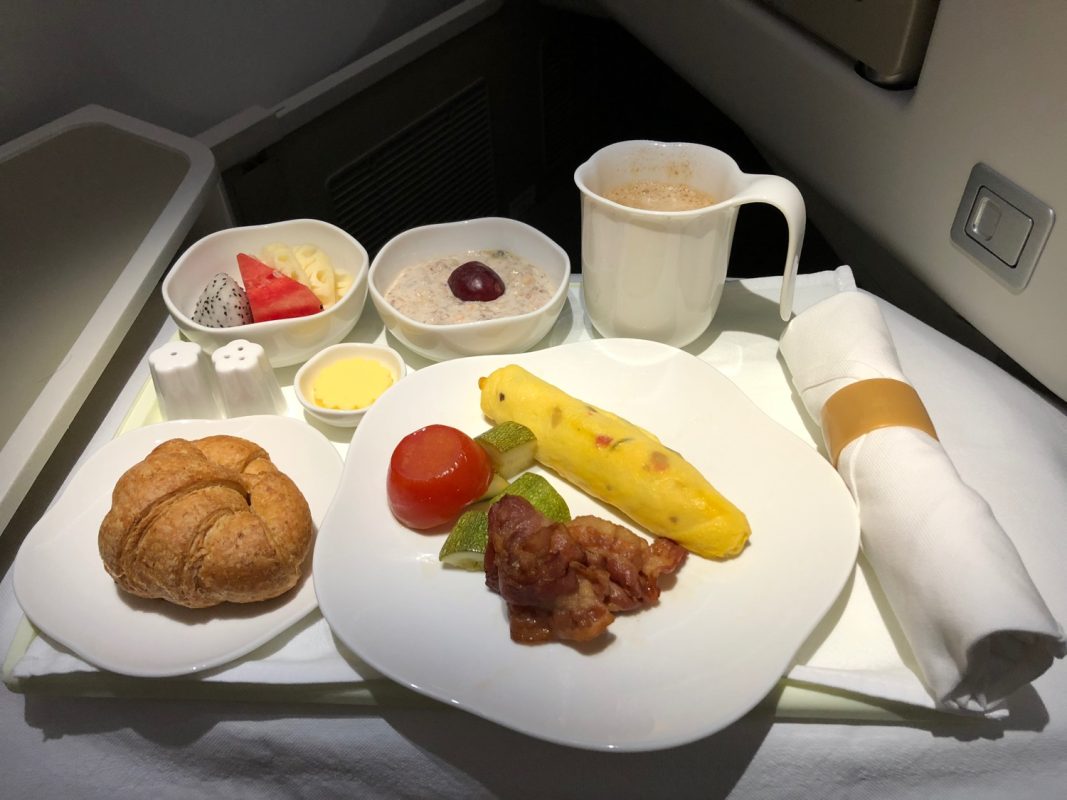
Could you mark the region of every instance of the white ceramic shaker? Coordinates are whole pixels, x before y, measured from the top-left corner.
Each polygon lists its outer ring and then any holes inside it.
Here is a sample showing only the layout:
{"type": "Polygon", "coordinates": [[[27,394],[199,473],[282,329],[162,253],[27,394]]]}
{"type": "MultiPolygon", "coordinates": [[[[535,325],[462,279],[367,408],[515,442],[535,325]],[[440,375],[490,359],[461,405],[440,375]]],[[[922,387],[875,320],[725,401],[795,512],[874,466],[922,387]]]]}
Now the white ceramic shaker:
{"type": "Polygon", "coordinates": [[[286,409],[286,404],[276,377],[262,346],[239,338],[216,350],[212,357],[220,393],[227,416],[232,417],[262,414],[283,414],[286,409]]]}
{"type": "Polygon", "coordinates": [[[161,413],[165,420],[186,419],[218,419],[222,417],[222,409],[210,363],[200,346],[192,342],[174,341],[158,348],[149,355],[149,367],[161,413]]]}

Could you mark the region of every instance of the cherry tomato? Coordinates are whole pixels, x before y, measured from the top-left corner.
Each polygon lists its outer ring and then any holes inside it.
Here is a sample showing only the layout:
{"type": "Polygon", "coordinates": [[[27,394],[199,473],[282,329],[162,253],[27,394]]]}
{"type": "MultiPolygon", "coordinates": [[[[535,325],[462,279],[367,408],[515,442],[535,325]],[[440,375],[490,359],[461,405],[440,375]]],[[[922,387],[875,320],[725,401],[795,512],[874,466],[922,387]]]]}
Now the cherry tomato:
{"type": "Polygon", "coordinates": [[[421,530],[435,527],[456,519],[465,506],[477,500],[485,493],[492,479],[491,464],[484,450],[465,433],[449,426],[435,424],[420,429],[402,438],[392,454],[387,481],[387,495],[391,511],[400,522],[408,527],[421,530]]]}

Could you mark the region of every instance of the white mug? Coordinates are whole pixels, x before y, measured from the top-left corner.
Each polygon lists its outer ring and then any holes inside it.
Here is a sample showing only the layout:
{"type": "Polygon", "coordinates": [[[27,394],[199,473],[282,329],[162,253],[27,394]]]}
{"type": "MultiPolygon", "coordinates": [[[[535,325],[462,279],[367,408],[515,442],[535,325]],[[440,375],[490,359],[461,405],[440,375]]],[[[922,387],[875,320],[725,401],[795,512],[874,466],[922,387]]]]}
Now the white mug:
{"type": "Polygon", "coordinates": [[[602,148],[576,170],[574,178],[582,198],[582,284],[585,309],[597,330],[606,337],[630,337],[650,339],[681,347],[695,340],[709,325],[721,300],[738,209],[743,203],[764,202],[779,208],[788,224],[788,241],[779,310],[783,321],[791,317],[793,290],[806,222],[805,204],[798,188],[779,176],[744,174],[730,156],[714,148],[698,144],[625,141],[602,148]],[[609,200],[603,195],[634,181],[676,185],[683,184],[711,196],[714,204],[686,210],[643,210],[609,200]]]}

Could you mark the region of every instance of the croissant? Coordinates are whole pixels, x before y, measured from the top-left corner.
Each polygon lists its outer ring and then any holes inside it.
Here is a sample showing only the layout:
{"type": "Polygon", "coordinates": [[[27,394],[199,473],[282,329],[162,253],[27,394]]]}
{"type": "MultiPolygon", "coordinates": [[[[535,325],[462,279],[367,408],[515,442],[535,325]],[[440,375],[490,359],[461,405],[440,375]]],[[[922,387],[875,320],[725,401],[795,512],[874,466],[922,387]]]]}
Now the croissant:
{"type": "Polygon", "coordinates": [[[162,599],[188,608],[204,608],[225,602],[248,603],[276,597],[297,584],[310,547],[313,528],[308,503],[293,481],[277,469],[261,446],[239,437],[221,435],[195,440],[173,439],[162,443],[120,477],[113,490],[112,505],[99,530],[98,545],[105,568],[121,589],[141,597],[162,599]]]}

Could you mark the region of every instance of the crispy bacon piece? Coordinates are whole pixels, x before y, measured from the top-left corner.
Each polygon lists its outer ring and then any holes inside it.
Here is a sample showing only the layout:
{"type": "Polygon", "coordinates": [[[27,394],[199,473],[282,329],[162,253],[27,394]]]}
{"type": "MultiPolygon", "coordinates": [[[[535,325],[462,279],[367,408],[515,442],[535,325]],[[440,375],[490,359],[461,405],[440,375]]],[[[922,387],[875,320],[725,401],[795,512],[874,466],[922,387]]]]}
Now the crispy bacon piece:
{"type": "Polygon", "coordinates": [[[669,539],[657,538],[650,546],[644,539],[625,528],[593,516],[578,517],[568,523],[556,523],[543,516],[525,499],[508,495],[493,504],[489,513],[489,536],[485,557],[486,584],[508,602],[512,640],[525,643],[539,643],[553,640],[590,641],[604,632],[614,619],[614,613],[633,610],[656,603],[660,593],[658,577],[675,572],[683,564],[687,551],[669,539]]]}

